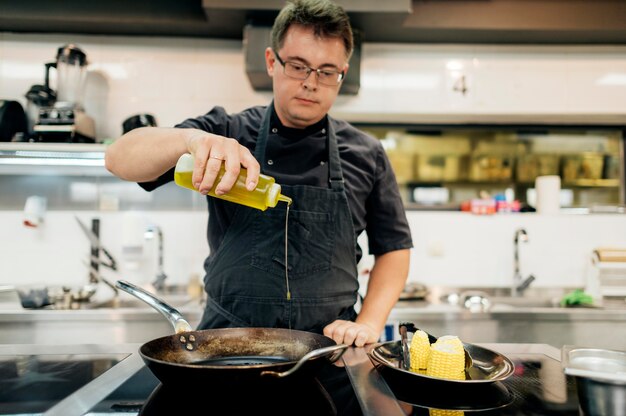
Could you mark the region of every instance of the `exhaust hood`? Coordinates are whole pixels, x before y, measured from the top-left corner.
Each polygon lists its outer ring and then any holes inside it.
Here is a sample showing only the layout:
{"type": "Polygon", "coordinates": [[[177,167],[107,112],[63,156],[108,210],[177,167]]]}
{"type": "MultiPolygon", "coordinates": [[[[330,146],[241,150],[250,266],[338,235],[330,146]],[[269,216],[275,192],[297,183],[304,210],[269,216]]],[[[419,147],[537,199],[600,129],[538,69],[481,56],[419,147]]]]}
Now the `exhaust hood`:
{"type": "MultiPolygon", "coordinates": [[[[245,60],[245,70],[251,85],[255,90],[268,91],[272,90],[272,80],[267,74],[264,55],[264,51],[270,44],[271,26],[275,17],[286,2],[282,0],[233,0],[226,2],[218,0],[203,0],[202,4],[209,24],[230,19],[242,19],[245,15],[245,25],[243,29],[243,40],[245,60]]],[[[379,19],[381,14],[399,14],[403,20],[409,15],[412,9],[412,0],[387,0],[383,2],[376,0],[336,0],[351,16],[355,14],[364,15],[376,13],[379,19]]],[[[361,45],[364,34],[358,25],[353,24],[354,34],[354,51],[349,63],[350,68],[341,86],[340,94],[354,95],[358,93],[360,85],[360,71],[361,45]]]]}
{"type": "MultiPolygon", "coordinates": [[[[253,89],[260,91],[272,91],[272,79],[267,73],[265,59],[265,50],[270,44],[271,27],[249,24],[244,27],[243,36],[243,44],[245,63],[245,72],[253,89]]],[[[354,37],[354,50],[349,62],[349,69],[341,85],[339,93],[349,95],[356,95],[360,87],[360,80],[361,72],[360,68],[361,52],[361,35],[359,31],[353,31],[354,37]]]]}
{"type": "MultiPolygon", "coordinates": [[[[539,44],[626,44],[626,2],[622,0],[567,1],[559,0],[528,1],[523,0],[334,0],[349,13],[353,26],[364,34],[364,43],[438,43],[539,44]]],[[[47,0],[30,0],[26,2],[4,1],[0,15],[0,32],[74,33],[195,37],[225,39],[242,39],[244,25],[251,23],[270,25],[287,0],[203,0],[199,2],[163,0],[134,0],[131,7],[127,0],[109,0],[105,2],[86,2],[82,0],[66,0],[62,2],[51,2],[47,0]]]]}
{"type": "MultiPolygon", "coordinates": [[[[383,1],[377,0],[335,0],[336,3],[343,7],[346,12],[350,12],[403,13],[409,13],[412,8],[412,0],[387,0],[383,1]]],[[[202,0],[202,5],[205,10],[209,12],[213,9],[218,10],[243,10],[247,11],[254,10],[258,10],[279,11],[287,2],[283,0],[230,0],[226,1],[220,0],[202,0]]]]}

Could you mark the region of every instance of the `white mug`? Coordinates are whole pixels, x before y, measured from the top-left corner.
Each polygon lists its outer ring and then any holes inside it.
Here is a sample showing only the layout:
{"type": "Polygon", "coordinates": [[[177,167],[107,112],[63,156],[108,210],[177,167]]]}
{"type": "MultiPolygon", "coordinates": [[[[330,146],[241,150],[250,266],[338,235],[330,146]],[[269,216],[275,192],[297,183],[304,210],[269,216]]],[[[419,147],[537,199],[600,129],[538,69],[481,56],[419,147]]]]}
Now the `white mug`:
{"type": "Polygon", "coordinates": [[[23,221],[24,225],[31,227],[38,227],[42,223],[43,223],[47,207],[47,198],[40,196],[29,196],[26,201],[24,209],[24,219],[23,221]]]}
{"type": "Polygon", "coordinates": [[[546,176],[540,176],[535,179],[536,201],[535,207],[538,214],[557,214],[560,210],[560,201],[561,179],[559,175],[550,175],[546,176]]]}

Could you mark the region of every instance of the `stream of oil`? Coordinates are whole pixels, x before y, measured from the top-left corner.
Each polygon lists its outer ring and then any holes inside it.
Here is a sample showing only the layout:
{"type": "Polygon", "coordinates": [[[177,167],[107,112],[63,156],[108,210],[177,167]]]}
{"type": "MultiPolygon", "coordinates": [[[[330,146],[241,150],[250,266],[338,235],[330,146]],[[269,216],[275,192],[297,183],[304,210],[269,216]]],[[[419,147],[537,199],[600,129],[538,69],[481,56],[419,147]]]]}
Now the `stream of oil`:
{"type": "MultiPolygon", "coordinates": [[[[284,260],[285,268],[286,296],[288,302],[292,301],[291,300],[291,295],[289,283],[288,262],[288,221],[291,202],[288,202],[286,207],[285,226],[284,248],[285,258],[284,260]]],[[[288,321],[288,327],[291,331],[291,309],[290,311],[288,321]]]]}

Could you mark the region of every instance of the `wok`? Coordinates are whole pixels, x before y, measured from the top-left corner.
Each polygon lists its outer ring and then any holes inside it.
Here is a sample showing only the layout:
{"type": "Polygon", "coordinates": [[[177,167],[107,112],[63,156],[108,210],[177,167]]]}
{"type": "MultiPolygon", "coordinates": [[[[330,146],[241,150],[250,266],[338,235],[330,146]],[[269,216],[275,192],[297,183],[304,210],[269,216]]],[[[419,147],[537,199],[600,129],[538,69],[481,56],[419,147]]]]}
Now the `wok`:
{"type": "Polygon", "coordinates": [[[196,380],[217,382],[223,385],[226,384],[266,380],[271,377],[284,378],[296,372],[298,377],[313,377],[316,371],[328,362],[332,363],[341,357],[348,345],[337,345],[331,338],[313,333],[295,330],[275,328],[233,328],[198,330],[194,331],[178,311],[152,294],[126,281],[117,281],[116,286],[150,305],[165,316],[175,328],[175,334],[151,340],[141,346],[139,352],[145,364],[163,384],[186,384],[196,380]]]}

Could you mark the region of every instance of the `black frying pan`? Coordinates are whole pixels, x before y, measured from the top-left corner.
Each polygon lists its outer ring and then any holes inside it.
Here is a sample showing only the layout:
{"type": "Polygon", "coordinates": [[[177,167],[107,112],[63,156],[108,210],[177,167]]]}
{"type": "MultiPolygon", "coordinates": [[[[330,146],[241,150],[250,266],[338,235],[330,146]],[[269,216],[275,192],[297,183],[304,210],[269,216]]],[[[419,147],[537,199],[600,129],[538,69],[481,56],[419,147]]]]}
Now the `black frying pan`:
{"type": "Polygon", "coordinates": [[[312,377],[323,364],[336,361],[349,345],[338,345],[331,339],[325,336],[302,331],[274,328],[232,328],[201,330],[194,331],[178,311],[148,292],[126,281],[117,281],[116,286],[150,305],[160,312],[171,322],[175,329],[176,334],[155,339],[142,345],[139,352],[146,365],[161,382],[182,384],[200,380],[227,383],[251,382],[274,377],[280,378],[289,376],[297,371],[299,376],[312,377]]]}

